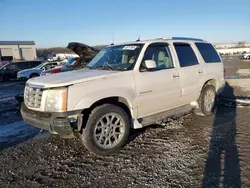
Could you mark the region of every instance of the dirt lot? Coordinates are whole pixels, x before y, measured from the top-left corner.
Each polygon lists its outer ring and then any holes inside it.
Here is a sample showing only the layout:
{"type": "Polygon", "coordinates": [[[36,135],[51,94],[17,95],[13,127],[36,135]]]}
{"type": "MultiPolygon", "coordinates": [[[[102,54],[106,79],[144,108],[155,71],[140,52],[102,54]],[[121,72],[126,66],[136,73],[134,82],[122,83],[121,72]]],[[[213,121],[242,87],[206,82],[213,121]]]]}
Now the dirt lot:
{"type": "MultiPolygon", "coordinates": [[[[177,118],[167,119],[159,125],[153,125],[145,129],[133,131],[129,142],[123,149],[113,156],[104,157],[96,156],[90,153],[82,146],[77,138],[72,140],[61,139],[57,136],[46,133],[38,136],[40,131],[23,123],[18,111],[19,105],[12,99],[7,99],[12,96],[4,93],[4,97],[0,98],[0,148],[5,149],[0,152],[0,187],[250,187],[250,127],[249,122],[250,108],[246,107],[242,108],[231,106],[220,105],[214,115],[210,117],[197,116],[190,114],[177,118]],[[20,138],[13,140],[14,135],[4,137],[4,133],[8,132],[6,127],[12,127],[16,122],[22,129],[16,133],[20,138]],[[27,140],[30,136],[35,138],[27,140]],[[14,147],[17,142],[22,142],[14,147]]],[[[250,69],[250,62],[246,63],[239,60],[226,61],[226,73],[237,74],[238,69],[250,69]]],[[[250,96],[249,93],[237,87],[227,87],[226,94],[230,96],[250,96]]],[[[14,93],[19,92],[17,88],[14,93]]],[[[17,129],[13,128],[11,132],[17,129]]]]}

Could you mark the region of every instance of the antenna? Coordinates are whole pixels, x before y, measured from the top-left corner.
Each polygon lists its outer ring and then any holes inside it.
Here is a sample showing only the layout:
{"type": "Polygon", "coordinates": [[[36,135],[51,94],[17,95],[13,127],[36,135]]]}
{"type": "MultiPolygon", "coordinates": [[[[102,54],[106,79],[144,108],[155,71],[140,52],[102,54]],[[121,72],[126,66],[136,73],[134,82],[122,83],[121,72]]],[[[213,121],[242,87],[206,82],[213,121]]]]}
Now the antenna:
{"type": "Polygon", "coordinates": [[[112,34],[112,42],[114,45],[114,31],[112,34]]]}
{"type": "Polygon", "coordinates": [[[137,40],[136,41],[136,42],[140,41],[140,35],[137,40]]]}
{"type": "Polygon", "coordinates": [[[112,32],[112,43],[109,45],[114,45],[114,32],[112,32]]]}

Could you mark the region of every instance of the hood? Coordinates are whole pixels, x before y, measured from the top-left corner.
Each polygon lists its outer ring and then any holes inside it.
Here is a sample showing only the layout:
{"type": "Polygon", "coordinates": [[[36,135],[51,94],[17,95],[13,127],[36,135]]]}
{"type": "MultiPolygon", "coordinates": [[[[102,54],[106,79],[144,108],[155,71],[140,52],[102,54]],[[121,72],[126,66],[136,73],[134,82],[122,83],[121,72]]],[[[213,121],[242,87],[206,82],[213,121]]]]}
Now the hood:
{"type": "Polygon", "coordinates": [[[78,57],[82,57],[90,55],[89,54],[89,53],[94,52],[99,53],[97,52],[101,51],[93,47],[89,46],[88,45],[76,42],[72,42],[68,44],[67,48],[70,49],[78,55],[80,56],[78,57]]]}
{"type": "Polygon", "coordinates": [[[44,86],[44,88],[62,87],[79,83],[92,80],[105,78],[113,76],[119,76],[125,73],[118,71],[98,70],[87,70],[85,69],[81,70],[67,72],[55,74],[32,78],[27,81],[27,84],[31,84],[35,85],[44,86]]]}

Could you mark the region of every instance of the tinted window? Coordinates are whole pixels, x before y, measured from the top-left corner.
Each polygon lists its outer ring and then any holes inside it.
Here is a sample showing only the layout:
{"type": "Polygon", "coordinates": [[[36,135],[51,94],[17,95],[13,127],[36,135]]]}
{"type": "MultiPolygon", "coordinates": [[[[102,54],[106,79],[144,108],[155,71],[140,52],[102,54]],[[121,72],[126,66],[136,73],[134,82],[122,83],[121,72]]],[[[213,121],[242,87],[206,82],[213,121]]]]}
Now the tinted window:
{"type": "Polygon", "coordinates": [[[12,64],[8,64],[6,67],[6,70],[11,70],[9,71],[16,70],[17,69],[15,64],[14,63],[10,63],[12,64]]]}
{"type": "Polygon", "coordinates": [[[192,48],[189,44],[185,43],[174,43],[174,45],[179,61],[181,67],[185,67],[199,64],[196,56],[192,48]]]}
{"type": "Polygon", "coordinates": [[[144,56],[143,62],[146,60],[153,60],[156,62],[157,66],[157,70],[173,68],[174,67],[170,52],[167,44],[157,43],[159,44],[153,44],[149,45],[149,46],[146,50],[144,56]]]}
{"type": "Polygon", "coordinates": [[[16,64],[18,68],[19,69],[23,70],[24,69],[28,69],[29,68],[29,64],[26,62],[17,62],[16,64]]]}
{"type": "Polygon", "coordinates": [[[37,61],[32,61],[30,62],[29,63],[31,68],[35,67],[42,63],[43,62],[37,61]]]}
{"type": "Polygon", "coordinates": [[[202,56],[205,62],[208,63],[221,62],[220,58],[216,51],[212,45],[208,43],[196,43],[196,45],[202,56]]]}

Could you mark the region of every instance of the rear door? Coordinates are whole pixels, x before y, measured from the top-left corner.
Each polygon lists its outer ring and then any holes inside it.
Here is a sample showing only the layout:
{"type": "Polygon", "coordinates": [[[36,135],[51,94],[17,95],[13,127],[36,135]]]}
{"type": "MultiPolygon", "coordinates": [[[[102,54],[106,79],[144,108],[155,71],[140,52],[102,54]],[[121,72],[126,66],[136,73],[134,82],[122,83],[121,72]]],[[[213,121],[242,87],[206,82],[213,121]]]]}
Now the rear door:
{"type": "Polygon", "coordinates": [[[219,55],[213,46],[209,43],[205,43],[197,42],[195,44],[201,56],[202,61],[204,62],[203,65],[204,66],[206,71],[205,74],[206,77],[204,78],[207,80],[212,79],[216,79],[216,83],[217,88],[216,89],[223,86],[224,84],[224,67],[221,59],[219,55]]]}
{"type": "Polygon", "coordinates": [[[25,69],[29,69],[30,67],[29,68],[29,63],[27,62],[17,62],[18,71],[25,70],[25,69]]]}
{"type": "Polygon", "coordinates": [[[173,44],[179,61],[180,66],[179,71],[180,80],[181,94],[181,101],[186,104],[197,100],[200,94],[200,90],[202,86],[202,82],[204,75],[204,67],[200,64],[196,55],[193,49],[193,48],[192,44],[181,42],[177,42],[173,44]]]}
{"type": "Polygon", "coordinates": [[[138,117],[143,117],[170,109],[176,107],[180,105],[180,85],[178,71],[174,64],[168,43],[153,43],[148,46],[144,54],[144,57],[141,63],[141,67],[139,72],[135,72],[135,76],[136,90],[138,98],[139,107],[138,112],[138,117]],[[145,60],[154,60],[158,67],[154,70],[146,70],[142,68],[145,60]]]}

